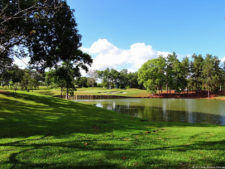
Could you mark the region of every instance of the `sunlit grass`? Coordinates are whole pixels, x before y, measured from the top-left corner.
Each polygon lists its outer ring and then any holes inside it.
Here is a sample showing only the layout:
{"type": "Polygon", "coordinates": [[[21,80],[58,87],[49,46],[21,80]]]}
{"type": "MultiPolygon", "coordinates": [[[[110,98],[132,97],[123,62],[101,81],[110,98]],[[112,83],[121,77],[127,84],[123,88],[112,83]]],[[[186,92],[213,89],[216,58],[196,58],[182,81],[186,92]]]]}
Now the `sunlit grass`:
{"type": "MultiPolygon", "coordinates": [[[[91,87],[89,88],[77,88],[77,91],[74,92],[75,95],[112,95],[119,96],[136,97],[147,97],[151,94],[145,90],[130,88],[132,89],[110,89],[95,87],[91,87]]],[[[54,96],[55,95],[60,95],[60,89],[58,88],[51,89],[44,87],[40,87],[39,90],[34,90],[35,93],[37,93],[54,96]]]]}
{"type": "Polygon", "coordinates": [[[221,126],[198,124],[154,122],[147,122],[114,112],[91,106],[33,93],[18,92],[17,94],[0,94],[0,168],[100,168],[98,169],[107,168],[191,168],[194,166],[225,166],[225,149],[225,128],[221,126]]]}

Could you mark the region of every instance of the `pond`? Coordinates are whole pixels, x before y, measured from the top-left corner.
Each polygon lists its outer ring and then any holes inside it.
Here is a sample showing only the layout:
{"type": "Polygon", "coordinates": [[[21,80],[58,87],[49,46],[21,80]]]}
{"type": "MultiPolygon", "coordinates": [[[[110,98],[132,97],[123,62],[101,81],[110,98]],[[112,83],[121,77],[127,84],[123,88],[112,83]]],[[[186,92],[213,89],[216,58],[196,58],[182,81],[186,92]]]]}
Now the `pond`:
{"type": "Polygon", "coordinates": [[[125,113],[132,116],[152,121],[180,122],[195,123],[204,123],[225,125],[225,102],[221,100],[194,99],[138,99],[117,99],[95,100],[78,100],[80,102],[93,105],[110,110],[117,111],[115,112],[125,113]]]}

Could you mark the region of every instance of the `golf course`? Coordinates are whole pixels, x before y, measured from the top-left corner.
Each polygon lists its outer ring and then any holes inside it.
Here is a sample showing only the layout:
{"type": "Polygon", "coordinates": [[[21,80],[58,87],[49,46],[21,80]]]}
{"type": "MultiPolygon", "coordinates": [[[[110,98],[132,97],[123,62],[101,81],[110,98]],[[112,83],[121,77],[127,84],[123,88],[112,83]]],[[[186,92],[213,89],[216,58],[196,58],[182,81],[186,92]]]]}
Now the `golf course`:
{"type": "Polygon", "coordinates": [[[1,130],[0,135],[0,168],[100,168],[183,168],[189,168],[201,166],[223,166],[225,159],[224,155],[225,151],[225,143],[224,126],[205,124],[194,124],[174,122],[153,122],[131,117],[127,115],[84,104],[44,95],[25,92],[1,92],[0,97],[0,126],[1,130]]]}

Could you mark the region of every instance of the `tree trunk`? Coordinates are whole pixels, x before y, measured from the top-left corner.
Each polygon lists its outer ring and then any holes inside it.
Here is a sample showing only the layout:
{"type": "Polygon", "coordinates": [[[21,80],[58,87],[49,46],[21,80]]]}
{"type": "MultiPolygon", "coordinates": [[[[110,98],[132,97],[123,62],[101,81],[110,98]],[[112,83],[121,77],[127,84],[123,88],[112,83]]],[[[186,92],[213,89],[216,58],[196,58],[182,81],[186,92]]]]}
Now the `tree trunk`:
{"type": "Polygon", "coordinates": [[[63,93],[63,87],[61,87],[61,98],[64,96],[62,95],[63,93]]]}
{"type": "Polygon", "coordinates": [[[208,88],[208,97],[210,97],[210,90],[208,88]]]}
{"type": "Polygon", "coordinates": [[[68,88],[67,86],[66,93],[66,98],[68,101],[68,88]]]}
{"type": "Polygon", "coordinates": [[[167,95],[168,93],[168,84],[166,84],[166,85],[167,95]]]}

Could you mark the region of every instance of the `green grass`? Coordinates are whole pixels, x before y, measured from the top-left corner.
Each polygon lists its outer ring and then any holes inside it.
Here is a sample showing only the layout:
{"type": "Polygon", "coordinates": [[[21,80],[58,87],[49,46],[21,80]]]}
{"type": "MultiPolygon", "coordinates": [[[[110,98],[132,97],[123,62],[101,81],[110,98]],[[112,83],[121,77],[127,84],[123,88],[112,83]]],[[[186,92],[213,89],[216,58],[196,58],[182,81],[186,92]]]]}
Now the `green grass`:
{"type": "MultiPolygon", "coordinates": [[[[74,94],[79,95],[113,95],[118,96],[135,97],[147,97],[151,94],[146,91],[147,90],[136,89],[130,88],[132,89],[108,89],[96,87],[93,87],[89,88],[77,88],[77,91],[74,92],[74,94]]],[[[48,95],[54,96],[55,95],[60,95],[60,90],[59,88],[53,89],[49,89],[45,87],[41,87],[39,88],[41,89],[33,91],[36,93],[48,95]]]]}
{"type": "Polygon", "coordinates": [[[17,94],[0,94],[0,168],[77,168],[81,169],[86,168],[95,168],[99,169],[108,168],[144,168],[185,168],[213,166],[225,166],[225,127],[212,125],[179,123],[150,122],[144,121],[111,111],[106,110],[83,104],[33,93],[18,92],[17,94]]]}

